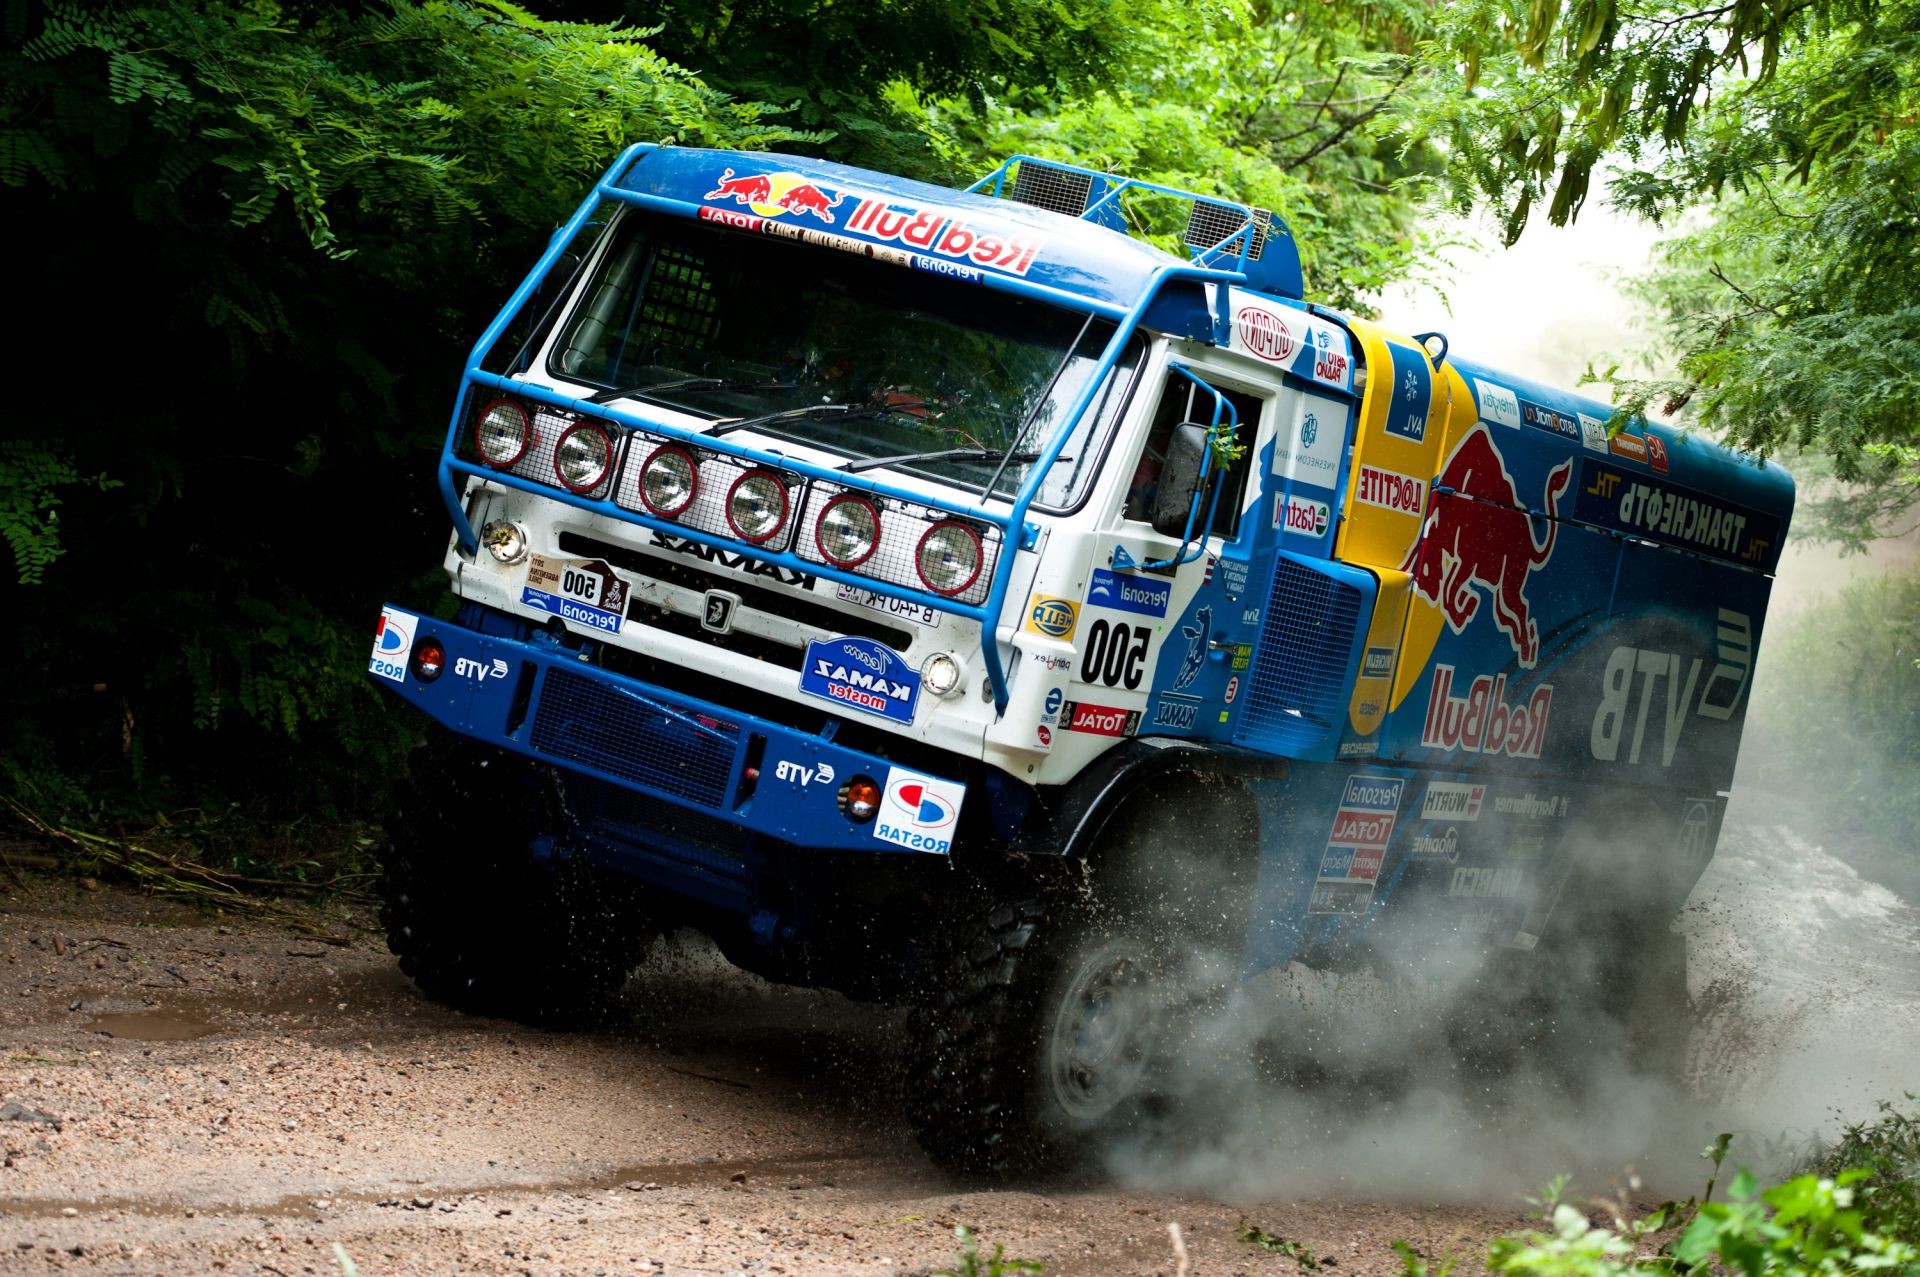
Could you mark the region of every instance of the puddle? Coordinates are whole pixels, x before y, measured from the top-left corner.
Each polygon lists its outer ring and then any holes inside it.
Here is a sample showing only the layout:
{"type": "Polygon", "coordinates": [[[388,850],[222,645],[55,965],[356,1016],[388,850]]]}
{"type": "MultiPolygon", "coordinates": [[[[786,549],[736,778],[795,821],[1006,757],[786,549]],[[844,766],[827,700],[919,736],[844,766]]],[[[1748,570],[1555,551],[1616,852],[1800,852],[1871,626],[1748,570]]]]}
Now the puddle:
{"type": "Polygon", "coordinates": [[[168,1011],[148,1011],[144,1012],[102,1014],[94,1016],[86,1026],[89,1031],[116,1038],[143,1041],[185,1041],[197,1039],[218,1032],[212,1024],[192,1016],[168,1011]]]}

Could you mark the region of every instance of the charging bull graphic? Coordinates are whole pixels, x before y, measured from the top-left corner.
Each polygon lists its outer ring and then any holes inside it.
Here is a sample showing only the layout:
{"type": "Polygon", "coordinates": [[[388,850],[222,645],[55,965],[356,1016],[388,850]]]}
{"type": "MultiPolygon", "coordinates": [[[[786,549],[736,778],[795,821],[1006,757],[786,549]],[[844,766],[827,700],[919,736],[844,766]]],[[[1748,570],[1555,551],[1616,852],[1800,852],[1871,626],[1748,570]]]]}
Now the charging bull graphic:
{"type": "Polygon", "coordinates": [[[817,186],[791,173],[764,174],[735,177],[733,168],[726,168],[714,189],[703,197],[707,200],[732,199],[735,203],[747,206],[763,216],[777,216],[783,213],[811,214],[830,226],[836,221],[831,210],[838,207],[845,198],[845,193],[835,193],[831,199],[817,186]]]}
{"type": "MultiPolygon", "coordinates": [[[[1493,601],[1495,622],[1511,641],[1522,668],[1533,668],[1538,658],[1538,633],[1525,592],[1529,575],[1551,559],[1558,523],[1548,517],[1544,542],[1534,542],[1531,517],[1486,425],[1476,425],[1459,443],[1434,483],[1435,498],[1420,537],[1401,569],[1412,573],[1416,591],[1442,608],[1454,633],[1462,632],[1481,606],[1475,586],[1483,587],[1493,601]]],[[[1572,463],[1569,459],[1549,472],[1541,508],[1551,517],[1571,480],[1572,463]]]]}

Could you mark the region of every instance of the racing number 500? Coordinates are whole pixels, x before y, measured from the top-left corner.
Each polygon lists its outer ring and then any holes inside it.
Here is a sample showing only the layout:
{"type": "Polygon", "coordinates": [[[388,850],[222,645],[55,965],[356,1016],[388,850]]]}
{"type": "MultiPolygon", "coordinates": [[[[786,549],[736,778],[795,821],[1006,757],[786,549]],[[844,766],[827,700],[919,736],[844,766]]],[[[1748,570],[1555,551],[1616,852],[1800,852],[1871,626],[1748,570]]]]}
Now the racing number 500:
{"type": "Polygon", "coordinates": [[[1151,634],[1147,627],[1108,622],[1103,619],[1094,622],[1086,636],[1080,671],[1081,682],[1110,686],[1123,685],[1130,690],[1137,689],[1142,680],[1151,634]]]}

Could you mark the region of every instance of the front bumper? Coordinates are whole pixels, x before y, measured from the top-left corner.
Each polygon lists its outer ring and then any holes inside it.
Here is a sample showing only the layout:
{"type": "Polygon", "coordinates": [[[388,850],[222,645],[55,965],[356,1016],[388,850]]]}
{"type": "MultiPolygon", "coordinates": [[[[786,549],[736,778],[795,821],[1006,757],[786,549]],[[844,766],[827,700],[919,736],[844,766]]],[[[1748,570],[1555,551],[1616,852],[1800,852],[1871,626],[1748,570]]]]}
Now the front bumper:
{"type": "Polygon", "coordinates": [[[388,604],[384,610],[369,667],[370,678],[457,733],[767,837],[814,850],[949,855],[966,795],[965,784],[896,765],[878,756],[833,744],[829,739],[711,704],[589,664],[583,655],[503,617],[524,639],[414,614],[388,604]],[[882,796],[873,819],[857,821],[841,811],[847,785],[861,775],[877,783],[882,796]],[[411,658],[418,642],[435,639],[446,651],[440,675],[423,681],[411,658]]]}

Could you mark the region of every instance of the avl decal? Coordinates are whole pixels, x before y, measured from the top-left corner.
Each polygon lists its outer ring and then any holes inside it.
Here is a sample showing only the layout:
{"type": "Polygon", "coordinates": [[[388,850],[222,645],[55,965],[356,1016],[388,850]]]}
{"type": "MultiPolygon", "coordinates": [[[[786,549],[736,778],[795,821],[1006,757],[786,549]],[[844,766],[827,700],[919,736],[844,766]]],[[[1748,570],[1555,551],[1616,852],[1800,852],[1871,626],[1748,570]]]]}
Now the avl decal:
{"type": "MultiPolygon", "coordinates": [[[[1401,568],[1412,573],[1416,592],[1441,607],[1453,632],[1460,634],[1478,611],[1481,600],[1474,587],[1482,587],[1493,602],[1495,623],[1509,638],[1523,668],[1532,668],[1538,659],[1538,633],[1525,592],[1529,575],[1550,562],[1558,523],[1548,518],[1543,541],[1534,541],[1531,518],[1488,428],[1477,423],[1462,440],[1435,481],[1436,497],[1420,538],[1401,568]]],[[[1570,460],[1554,467],[1548,476],[1540,507],[1552,515],[1572,476],[1570,460]]]]}
{"type": "Polygon", "coordinates": [[[1590,729],[1590,752],[1595,759],[1608,762],[1624,761],[1631,765],[1640,763],[1650,722],[1657,731],[1661,766],[1671,766],[1677,753],[1688,715],[1727,722],[1739,707],[1751,668],[1753,644],[1750,617],[1724,608],[1718,610],[1717,663],[1701,685],[1700,677],[1704,661],[1697,657],[1688,662],[1676,652],[1622,646],[1612,649],[1602,679],[1601,698],[1590,729]]]}

